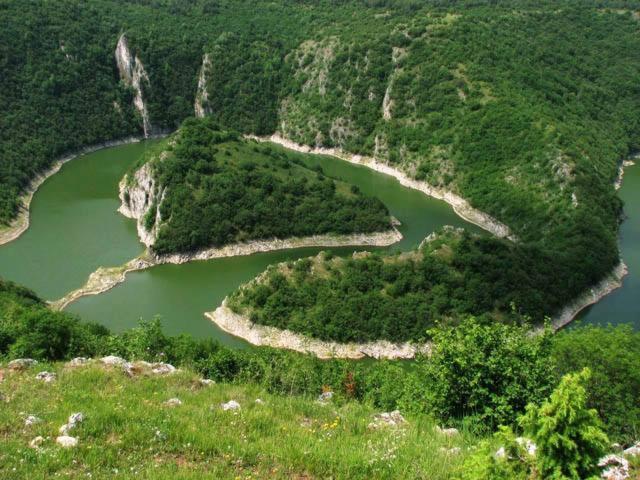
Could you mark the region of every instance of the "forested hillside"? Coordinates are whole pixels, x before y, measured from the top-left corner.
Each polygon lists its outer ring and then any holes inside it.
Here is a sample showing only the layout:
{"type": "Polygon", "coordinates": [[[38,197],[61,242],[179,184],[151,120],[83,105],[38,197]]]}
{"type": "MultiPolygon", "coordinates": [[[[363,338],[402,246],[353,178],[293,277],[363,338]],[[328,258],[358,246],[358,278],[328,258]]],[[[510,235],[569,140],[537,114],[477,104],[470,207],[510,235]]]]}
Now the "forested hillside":
{"type": "Polygon", "coordinates": [[[211,117],[203,120],[191,119],[184,122],[180,129],[139,162],[143,164],[127,176],[123,199],[126,208],[139,218],[145,233],[150,234],[153,251],[160,254],[192,251],[254,240],[286,239],[292,237],[308,237],[316,235],[384,232],[392,229],[391,219],[385,206],[376,198],[366,197],[353,186],[325,177],[321,171],[308,170],[296,154],[288,153],[271,146],[241,139],[237,133],[222,130],[211,117]]]}
{"type": "MultiPolygon", "coordinates": [[[[0,132],[0,222],[7,224],[19,211],[19,194],[56,156],[83,145],[143,132],[134,98],[143,97],[153,132],[174,131],[183,119],[196,113],[213,116],[224,128],[259,134],[277,133],[310,146],[336,146],[352,153],[370,154],[415,178],[458,194],[510,227],[520,241],[514,244],[497,240],[469,239],[467,250],[451,260],[463,270],[478,270],[486,262],[515,262],[527,274],[530,290],[526,298],[513,287],[492,302],[499,315],[515,308],[539,321],[601,279],[619,262],[616,240],[621,205],[612,186],[620,160],[639,147],[640,129],[640,27],[638,2],[534,2],[519,0],[500,2],[436,1],[427,3],[408,0],[247,2],[239,0],[92,2],[88,4],[70,0],[56,2],[3,0],[0,4],[1,127],[0,132]],[[122,79],[113,52],[122,33],[145,76],[138,90],[122,79]]],[[[496,268],[497,284],[511,285],[512,274],[504,275],[496,268]]],[[[483,310],[486,300],[468,304],[467,313],[483,310]]]]}

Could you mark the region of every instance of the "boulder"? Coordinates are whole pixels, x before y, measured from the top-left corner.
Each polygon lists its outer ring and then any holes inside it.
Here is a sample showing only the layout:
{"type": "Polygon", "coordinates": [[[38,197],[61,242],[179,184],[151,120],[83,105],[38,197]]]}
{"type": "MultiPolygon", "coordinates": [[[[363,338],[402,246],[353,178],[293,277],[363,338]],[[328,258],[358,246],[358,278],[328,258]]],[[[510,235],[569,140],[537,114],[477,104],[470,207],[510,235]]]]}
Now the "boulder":
{"type": "Polygon", "coordinates": [[[203,386],[209,386],[215,384],[215,381],[210,379],[200,379],[199,383],[203,386]]]}
{"type": "Polygon", "coordinates": [[[39,372],[36,376],[36,379],[40,380],[46,383],[50,383],[56,380],[56,374],[52,372],[42,371],[43,372],[39,372]]]}
{"type": "Polygon", "coordinates": [[[100,360],[104,365],[113,366],[118,366],[125,367],[131,364],[121,357],[114,356],[110,355],[112,356],[106,356],[100,359],[100,360]]]}
{"type": "Polygon", "coordinates": [[[175,373],[177,370],[173,365],[166,363],[153,363],[155,364],[151,364],[151,371],[155,374],[162,375],[175,373]]]}
{"type": "Polygon", "coordinates": [[[27,369],[38,364],[38,361],[33,359],[27,358],[23,358],[19,359],[16,359],[8,363],[8,368],[11,370],[18,371],[22,371],[27,369]]]}
{"type": "Polygon", "coordinates": [[[176,398],[172,398],[164,402],[164,405],[172,407],[182,405],[182,401],[180,399],[176,398]]]}
{"type": "Polygon", "coordinates": [[[600,477],[605,480],[626,480],[630,478],[629,473],[629,462],[624,458],[620,456],[611,454],[604,457],[598,462],[598,466],[604,468],[604,469],[600,477]]]}
{"type": "Polygon", "coordinates": [[[221,406],[224,411],[233,410],[239,410],[240,408],[240,404],[234,400],[230,400],[229,402],[225,403],[224,402],[221,406]]]}
{"type": "Polygon", "coordinates": [[[65,448],[72,448],[77,446],[78,444],[78,439],[74,437],[72,437],[65,435],[63,435],[56,438],[56,443],[62,447],[65,448]]]}
{"type": "Polygon", "coordinates": [[[73,414],[69,416],[67,423],[60,427],[59,432],[62,435],[66,435],[80,423],[84,421],[84,417],[83,413],[78,412],[73,414]]]}

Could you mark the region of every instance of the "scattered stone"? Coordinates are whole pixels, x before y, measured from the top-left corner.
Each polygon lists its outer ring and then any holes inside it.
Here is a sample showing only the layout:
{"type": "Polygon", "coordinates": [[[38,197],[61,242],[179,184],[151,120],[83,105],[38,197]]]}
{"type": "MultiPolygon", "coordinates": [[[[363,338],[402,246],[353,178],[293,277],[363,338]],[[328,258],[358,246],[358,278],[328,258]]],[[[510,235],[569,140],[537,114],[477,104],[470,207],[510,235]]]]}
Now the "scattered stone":
{"type": "Polygon", "coordinates": [[[616,455],[607,455],[598,462],[599,467],[605,468],[600,477],[605,480],[625,480],[630,478],[629,473],[629,462],[623,457],[616,455]]]}
{"type": "Polygon", "coordinates": [[[374,421],[368,424],[368,429],[377,429],[383,427],[392,427],[407,423],[406,421],[399,411],[400,410],[395,410],[391,412],[385,412],[378,414],[374,416],[374,421]]]}
{"type": "Polygon", "coordinates": [[[84,416],[81,412],[71,414],[73,415],[69,415],[68,422],[60,427],[59,432],[62,435],[66,435],[80,423],[84,421],[84,416]]]}
{"type": "Polygon", "coordinates": [[[334,395],[332,391],[325,391],[319,395],[318,400],[320,402],[325,403],[331,400],[333,396],[334,395]]]}
{"type": "Polygon", "coordinates": [[[635,444],[635,445],[624,450],[624,455],[629,456],[640,456],[640,442],[639,442],[635,444]]]}
{"type": "Polygon", "coordinates": [[[182,401],[180,399],[176,398],[172,398],[163,403],[167,406],[171,406],[170,407],[182,405],[182,401]]]}
{"type": "Polygon", "coordinates": [[[84,357],[78,357],[74,358],[68,362],[67,361],[67,366],[72,367],[76,367],[86,365],[90,360],[84,357]]]}
{"type": "Polygon", "coordinates": [[[151,371],[155,374],[162,375],[175,373],[177,370],[173,365],[166,363],[155,363],[151,365],[151,371]]]}
{"type": "Polygon", "coordinates": [[[27,369],[38,364],[37,360],[32,359],[28,358],[21,359],[16,359],[8,363],[8,368],[11,370],[18,371],[22,371],[27,369]]]}
{"type": "Polygon", "coordinates": [[[503,448],[505,447],[500,447],[497,452],[493,454],[494,457],[499,458],[505,458],[507,455],[507,451],[503,448]]]}
{"type": "Polygon", "coordinates": [[[120,357],[114,356],[107,356],[100,359],[100,360],[104,365],[113,366],[121,366],[123,367],[130,366],[129,362],[120,357]]]}
{"type": "Polygon", "coordinates": [[[262,399],[258,398],[255,400],[255,404],[262,405],[265,403],[262,399]]]}
{"type": "Polygon", "coordinates": [[[436,432],[445,436],[451,437],[459,434],[459,431],[455,428],[441,428],[440,426],[436,426],[435,429],[436,432]]]}
{"type": "Polygon", "coordinates": [[[36,379],[40,380],[46,383],[50,383],[56,380],[56,374],[52,372],[42,371],[43,372],[39,372],[36,376],[36,379]]]}
{"type": "Polygon", "coordinates": [[[209,386],[215,384],[215,381],[210,379],[200,379],[199,383],[203,386],[209,386]]]}
{"type": "Polygon", "coordinates": [[[224,411],[233,410],[239,410],[240,408],[240,404],[234,400],[230,400],[229,402],[225,403],[224,402],[221,406],[224,411]]]}
{"type": "Polygon", "coordinates": [[[41,436],[37,436],[30,441],[29,446],[30,448],[35,449],[39,448],[42,444],[44,442],[44,438],[41,436]]]}
{"type": "Polygon", "coordinates": [[[41,419],[34,415],[28,415],[25,419],[25,426],[30,426],[37,423],[41,422],[41,419]]]}
{"type": "Polygon", "coordinates": [[[537,449],[537,445],[530,439],[523,437],[517,437],[516,442],[521,446],[525,448],[527,452],[530,456],[535,456],[536,454],[537,449]]]}
{"type": "Polygon", "coordinates": [[[62,447],[65,448],[72,448],[77,446],[78,444],[78,440],[77,438],[65,435],[63,435],[56,438],[56,443],[62,447]]]}

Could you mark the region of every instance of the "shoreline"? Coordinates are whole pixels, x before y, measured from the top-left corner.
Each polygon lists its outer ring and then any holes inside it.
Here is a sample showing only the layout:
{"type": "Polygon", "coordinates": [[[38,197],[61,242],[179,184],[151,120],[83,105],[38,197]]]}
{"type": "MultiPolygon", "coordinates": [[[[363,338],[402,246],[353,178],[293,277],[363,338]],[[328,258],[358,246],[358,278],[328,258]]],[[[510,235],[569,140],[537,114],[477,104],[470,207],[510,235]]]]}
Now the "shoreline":
{"type": "Polygon", "coordinates": [[[30,227],[30,205],[34,195],[43,183],[61,169],[64,164],[80,156],[95,152],[102,149],[128,144],[137,143],[144,140],[162,137],[162,135],[152,135],[148,137],[140,136],[133,136],[127,137],[117,140],[102,142],[78,149],[73,153],[67,154],[55,160],[49,168],[36,176],[31,182],[20,197],[21,204],[19,212],[14,220],[5,228],[0,229],[0,246],[10,243],[20,237],[30,227]]]}
{"type": "Polygon", "coordinates": [[[356,360],[365,358],[386,359],[412,359],[419,353],[429,354],[431,348],[430,344],[416,345],[409,342],[395,344],[385,340],[362,343],[341,343],[330,341],[323,341],[295,333],[289,330],[282,330],[275,327],[257,325],[244,316],[233,312],[227,305],[227,298],[225,298],[220,306],[214,312],[206,312],[205,316],[225,332],[246,341],[255,346],[266,346],[291,350],[306,354],[312,354],[321,359],[339,358],[356,360]]]}
{"type": "Polygon", "coordinates": [[[512,241],[517,241],[517,237],[512,233],[509,227],[489,215],[471,206],[468,201],[453,192],[436,188],[425,182],[413,179],[403,172],[385,163],[379,161],[372,157],[363,156],[358,154],[352,154],[336,148],[312,147],[294,142],[276,133],[268,137],[261,137],[253,135],[248,135],[244,137],[260,142],[270,142],[298,152],[311,154],[332,156],[351,163],[364,166],[397,179],[402,186],[420,191],[433,198],[444,201],[451,206],[457,215],[466,221],[475,225],[491,233],[499,238],[506,238],[512,241]]]}
{"type": "Polygon", "coordinates": [[[60,299],[48,302],[51,308],[55,310],[62,310],[78,299],[85,296],[101,294],[113,288],[126,280],[126,273],[143,270],[162,264],[181,264],[193,261],[199,261],[238,256],[243,256],[279,250],[318,247],[326,248],[335,247],[388,246],[402,240],[402,235],[393,224],[392,229],[385,232],[376,232],[369,234],[331,235],[319,235],[307,237],[292,237],[288,239],[257,240],[252,242],[236,243],[217,248],[206,249],[191,253],[181,254],[159,255],[150,254],[148,251],[118,267],[101,267],[90,274],[86,283],[81,287],[68,293],[60,299]]]}
{"type": "Polygon", "coordinates": [[[604,278],[597,284],[590,288],[567,305],[557,314],[553,318],[551,324],[554,331],[560,330],[570,323],[574,321],[579,313],[586,308],[596,303],[609,294],[622,286],[623,279],[628,273],[628,269],[625,263],[621,260],[619,264],[604,278]]]}

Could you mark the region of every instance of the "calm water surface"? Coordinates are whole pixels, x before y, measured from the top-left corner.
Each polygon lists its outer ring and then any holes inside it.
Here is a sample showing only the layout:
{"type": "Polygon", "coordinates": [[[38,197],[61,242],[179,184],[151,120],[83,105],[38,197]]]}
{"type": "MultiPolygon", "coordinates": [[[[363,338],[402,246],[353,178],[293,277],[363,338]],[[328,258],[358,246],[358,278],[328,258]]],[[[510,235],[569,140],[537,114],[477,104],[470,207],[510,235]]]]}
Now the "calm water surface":
{"type": "MultiPolygon", "coordinates": [[[[65,165],[60,172],[45,182],[32,201],[31,228],[17,240],[0,248],[0,275],[29,286],[44,298],[55,299],[82,285],[89,274],[99,266],[118,266],[144,250],[137,238],[134,221],[118,214],[117,186],[124,173],[152,142],[110,148],[83,156],[65,165]]],[[[101,295],[84,297],[69,306],[66,310],[119,331],[136,326],[140,320],[160,316],[167,334],[188,333],[198,337],[215,337],[226,344],[243,347],[245,343],[222,332],[202,314],[217,307],[226,295],[261,272],[270,264],[316,254],[320,248],[306,248],[176,265],[164,265],[128,274],[126,282],[101,295]]],[[[444,225],[460,226],[479,233],[479,228],[460,219],[447,204],[401,186],[394,178],[330,157],[306,157],[310,166],[321,165],[327,175],[355,184],[365,193],[378,196],[402,223],[403,240],[388,250],[406,250],[416,247],[425,236],[444,225]]],[[[640,271],[640,254],[629,249],[640,244],[640,202],[640,168],[627,169],[621,193],[630,219],[623,226],[621,239],[624,258],[632,273],[626,278],[624,287],[585,313],[585,321],[600,323],[611,321],[632,321],[638,318],[638,304],[633,298],[640,290],[640,280],[633,272],[640,271]]],[[[356,248],[331,249],[341,255],[350,255],[356,248]]]]}

